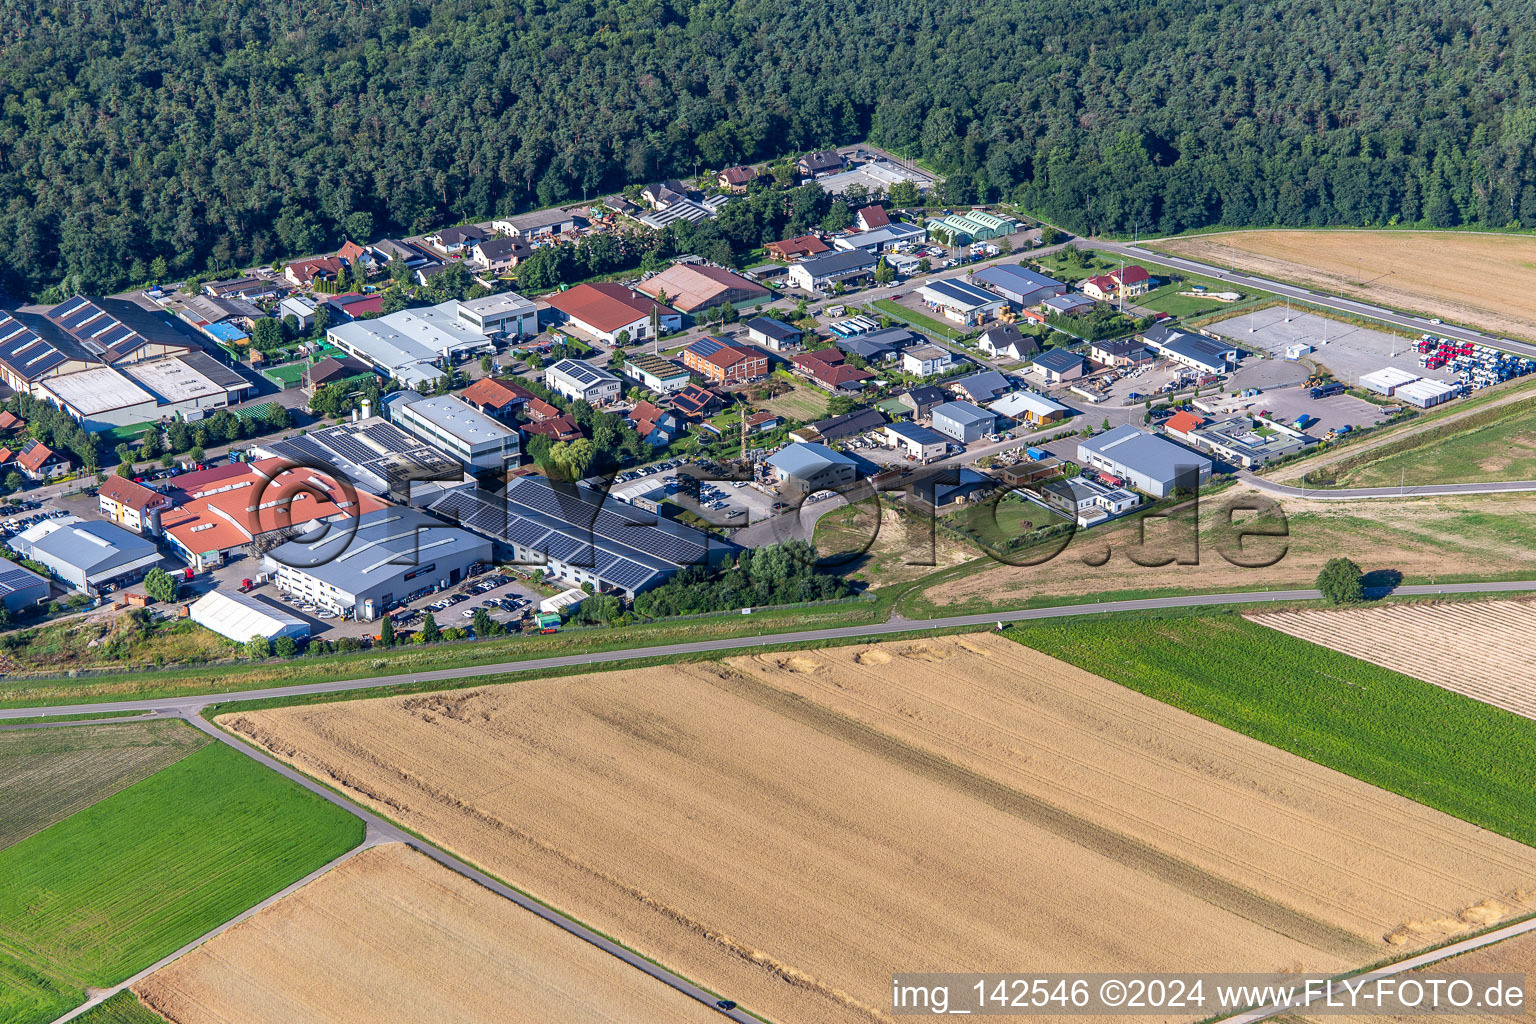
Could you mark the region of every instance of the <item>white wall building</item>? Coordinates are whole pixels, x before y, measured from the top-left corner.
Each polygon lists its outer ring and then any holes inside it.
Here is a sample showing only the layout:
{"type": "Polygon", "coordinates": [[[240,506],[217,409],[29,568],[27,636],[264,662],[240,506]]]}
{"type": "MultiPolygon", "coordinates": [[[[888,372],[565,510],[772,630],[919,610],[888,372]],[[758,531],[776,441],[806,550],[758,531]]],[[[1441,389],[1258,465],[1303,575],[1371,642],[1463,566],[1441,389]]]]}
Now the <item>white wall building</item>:
{"type": "Polygon", "coordinates": [[[432,445],[450,454],[472,469],[500,471],[519,458],[519,436],[517,431],[480,412],[461,399],[449,394],[424,398],[407,391],[391,397],[387,404],[390,417],[394,423],[432,445]]]}
{"type": "Polygon", "coordinates": [[[458,303],[458,316],[461,321],[482,334],[518,337],[537,334],[539,330],[538,312],[534,303],[515,292],[506,292],[458,303]]]}
{"type": "Polygon", "coordinates": [[[620,378],[581,360],[563,359],[545,369],[545,383],[551,390],[573,400],[584,400],[594,405],[613,400],[619,396],[622,384],[620,378]]]}

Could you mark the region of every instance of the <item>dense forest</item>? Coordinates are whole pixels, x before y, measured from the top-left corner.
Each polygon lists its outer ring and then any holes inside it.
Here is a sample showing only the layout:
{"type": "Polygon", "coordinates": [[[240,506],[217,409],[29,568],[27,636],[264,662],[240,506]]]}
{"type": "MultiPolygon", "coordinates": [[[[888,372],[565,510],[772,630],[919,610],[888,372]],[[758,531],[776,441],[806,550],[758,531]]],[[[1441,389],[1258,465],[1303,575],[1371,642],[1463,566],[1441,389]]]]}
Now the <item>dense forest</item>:
{"type": "Polygon", "coordinates": [[[156,256],[174,273],[241,265],[329,248],[343,238],[411,231],[588,196],[635,182],[866,138],[924,160],[951,176],[944,202],[1005,198],[1077,231],[1166,232],[1210,224],[1385,224],[1536,226],[1536,0],[1078,0],[823,0],[589,0],[164,0],[0,0],[0,259],[11,291],[35,295],[50,285],[103,291],[148,278],[156,256]]]}

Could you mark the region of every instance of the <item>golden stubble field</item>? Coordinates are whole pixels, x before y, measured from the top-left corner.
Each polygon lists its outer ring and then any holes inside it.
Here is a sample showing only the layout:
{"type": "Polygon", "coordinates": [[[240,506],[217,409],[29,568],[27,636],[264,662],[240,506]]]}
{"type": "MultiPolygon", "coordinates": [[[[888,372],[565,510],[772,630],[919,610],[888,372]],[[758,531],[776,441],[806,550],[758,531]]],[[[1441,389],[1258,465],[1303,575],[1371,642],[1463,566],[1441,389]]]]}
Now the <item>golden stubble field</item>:
{"type": "Polygon", "coordinates": [[[367,849],[313,882],[135,985],[141,1000],[175,1024],[379,1024],[387,1021],[468,1024],[608,1024],[620,1020],[637,1024],[706,1024],[719,1019],[718,1014],[399,843],[367,849]]]}
{"type": "Polygon", "coordinates": [[[1231,232],[1162,240],[1155,244],[1160,250],[1337,294],[1343,279],[1345,294],[1400,309],[1487,328],[1499,334],[1536,337],[1536,305],[1531,302],[1529,283],[1536,268],[1536,236],[1424,231],[1315,230],[1259,230],[1231,232]]]}
{"type": "Polygon", "coordinates": [[[1448,1019],[1460,1024],[1508,1024],[1512,1022],[1529,1021],[1529,1007],[1536,1004],[1536,971],[1531,970],[1536,961],[1536,933],[1528,932],[1515,937],[1409,973],[1405,978],[1420,973],[1439,975],[1489,973],[1526,973],[1525,1006],[1518,1012],[1499,1014],[1492,1011],[1451,1017],[1441,1014],[1390,1015],[1336,1014],[1280,1018],[1281,1024],[1444,1024],[1448,1019]]]}
{"type": "Polygon", "coordinates": [[[224,715],[222,724],[563,910],[774,1020],[884,1020],[893,970],[1332,970],[1377,959],[1507,915],[1536,897],[1536,851],[1238,735],[998,637],[982,634],[567,677],[435,694],[224,715]]]}
{"type": "Polygon", "coordinates": [[[1536,656],[1532,652],[1532,637],[1536,635],[1536,604],[1523,600],[1493,602],[1386,605],[1376,607],[1332,610],[1315,609],[1251,614],[1255,622],[1423,680],[1529,718],[1536,718],[1536,656]]]}

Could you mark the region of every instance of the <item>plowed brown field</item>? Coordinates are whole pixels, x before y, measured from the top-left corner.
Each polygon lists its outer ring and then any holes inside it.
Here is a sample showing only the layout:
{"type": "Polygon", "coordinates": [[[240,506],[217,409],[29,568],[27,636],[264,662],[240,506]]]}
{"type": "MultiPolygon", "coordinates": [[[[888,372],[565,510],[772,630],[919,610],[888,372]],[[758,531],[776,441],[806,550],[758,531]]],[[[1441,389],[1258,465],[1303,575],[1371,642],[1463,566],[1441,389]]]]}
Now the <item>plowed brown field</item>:
{"type": "Polygon", "coordinates": [[[1396,308],[1488,328],[1499,334],[1536,337],[1536,308],[1530,301],[1528,281],[1536,262],[1536,237],[1463,232],[1256,230],[1167,239],[1154,244],[1157,249],[1337,294],[1342,278],[1348,295],[1396,308]]]}
{"type": "Polygon", "coordinates": [[[1531,636],[1536,635],[1536,605],[1526,601],[1391,605],[1367,608],[1264,613],[1250,616],[1255,622],[1423,680],[1526,717],[1536,718],[1536,656],[1532,652],[1531,636]]]}
{"type": "Polygon", "coordinates": [[[224,716],[223,724],[560,908],[777,1021],[884,1020],[893,970],[1337,970],[1508,915],[1536,891],[1536,851],[1253,741],[1000,638],[981,634],[551,679],[440,694],[298,707],[224,716]]]}
{"type": "Polygon", "coordinates": [[[142,1000],[175,1024],[524,1024],[613,1024],[707,1024],[719,1015],[403,845],[393,844],[369,849],[136,985],[142,1000]]]}

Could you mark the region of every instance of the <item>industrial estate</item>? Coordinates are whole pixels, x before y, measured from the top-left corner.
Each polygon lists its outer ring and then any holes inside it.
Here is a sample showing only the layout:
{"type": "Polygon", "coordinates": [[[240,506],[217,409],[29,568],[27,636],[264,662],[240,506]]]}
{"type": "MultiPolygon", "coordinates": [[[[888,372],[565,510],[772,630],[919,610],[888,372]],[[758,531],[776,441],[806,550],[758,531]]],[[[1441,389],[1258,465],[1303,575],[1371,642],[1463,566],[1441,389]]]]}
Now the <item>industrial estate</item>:
{"type": "MultiPolygon", "coordinates": [[[[864,1022],[892,1019],[891,977],[902,972],[1211,972],[1342,977],[1367,969],[1524,970],[1536,927],[1536,675],[1526,639],[1536,621],[1536,340],[1514,314],[1451,317],[1446,296],[1404,273],[1385,305],[1370,285],[1377,233],[1313,231],[1300,248],[1271,234],[1122,239],[1073,234],[1010,202],[954,202],[940,172],[865,143],[656,181],[567,205],[343,245],[263,265],[0,312],[4,567],[0,579],[0,1019],[9,1022],[743,1021],[864,1022]],[[689,230],[754,224],[738,246],[683,249],[689,230]],[[1356,279],[1330,291],[1327,275],[1358,257],[1356,279]],[[1317,242],[1317,276],[1291,273],[1317,242]]],[[[1527,240],[1489,234],[1469,243],[1487,260],[1527,240]]],[[[1246,1021],[1307,1008],[1254,1007],[1246,1021]]]]}

